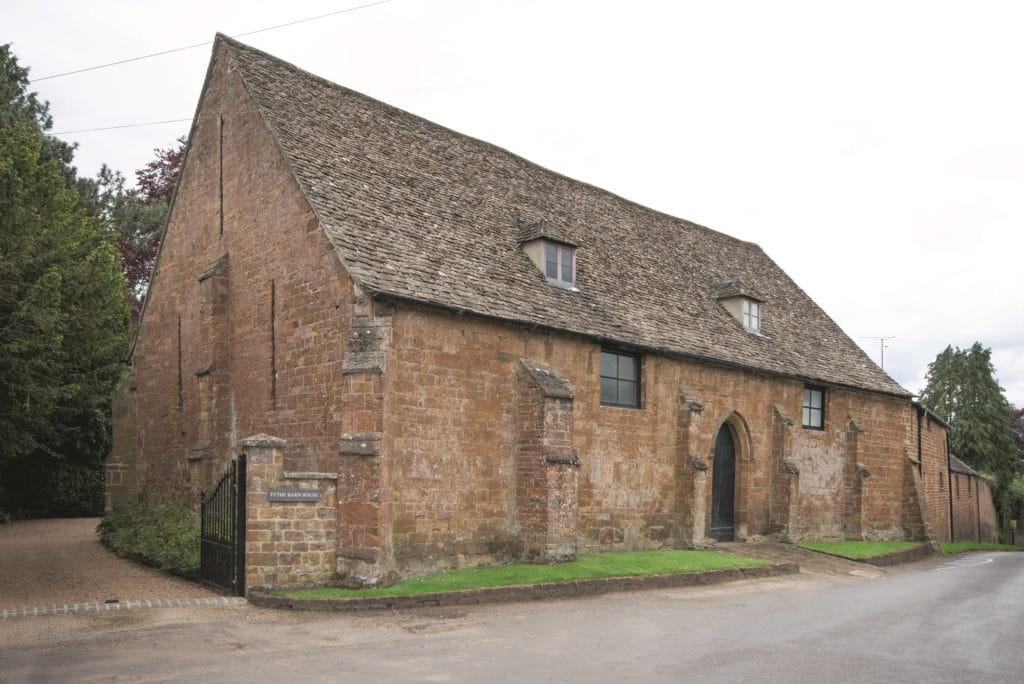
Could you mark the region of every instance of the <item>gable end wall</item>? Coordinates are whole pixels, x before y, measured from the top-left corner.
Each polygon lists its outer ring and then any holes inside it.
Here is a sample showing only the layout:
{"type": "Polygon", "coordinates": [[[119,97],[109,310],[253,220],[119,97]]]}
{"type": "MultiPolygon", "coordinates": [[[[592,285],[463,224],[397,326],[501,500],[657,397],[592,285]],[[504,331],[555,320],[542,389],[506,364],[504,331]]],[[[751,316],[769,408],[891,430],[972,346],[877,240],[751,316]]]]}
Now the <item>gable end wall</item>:
{"type": "Polygon", "coordinates": [[[195,502],[200,491],[210,488],[237,452],[237,440],[256,433],[274,434],[286,440],[285,469],[301,471],[333,469],[341,430],[341,367],[352,314],[353,286],[227,58],[224,50],[215,55],[199,111],[132,363],[132,374],[115,401],[115,441],[108,463],[108,504],[161,501],[184,496],[195,502]]]}

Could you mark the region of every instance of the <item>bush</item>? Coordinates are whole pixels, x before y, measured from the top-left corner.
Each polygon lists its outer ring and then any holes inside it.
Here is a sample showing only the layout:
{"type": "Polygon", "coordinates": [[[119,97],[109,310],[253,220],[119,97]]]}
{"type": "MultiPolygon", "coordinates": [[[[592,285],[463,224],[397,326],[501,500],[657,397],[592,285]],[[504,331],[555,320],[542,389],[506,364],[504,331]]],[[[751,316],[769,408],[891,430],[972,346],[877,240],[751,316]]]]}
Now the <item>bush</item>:
{"type": "Polygon", "coordinates": [[[200,531],[197,516],[184,501],[175,501],[156,506],[138,505],[116,507],[104,517],[97,528],[102,543],[118,556],[156,567],[164,571],[191,579],[198,578],[200,559],[200,531]]]}
{"type": "Polygon", "coordinates": [[[103,511],[104,491],[104,463],[80,463],[62,458],[43,455],[37,455],[32,457],[0,462],[0,509],[17,518],[48,517],[88,517],[101,515],[103,511]]]}

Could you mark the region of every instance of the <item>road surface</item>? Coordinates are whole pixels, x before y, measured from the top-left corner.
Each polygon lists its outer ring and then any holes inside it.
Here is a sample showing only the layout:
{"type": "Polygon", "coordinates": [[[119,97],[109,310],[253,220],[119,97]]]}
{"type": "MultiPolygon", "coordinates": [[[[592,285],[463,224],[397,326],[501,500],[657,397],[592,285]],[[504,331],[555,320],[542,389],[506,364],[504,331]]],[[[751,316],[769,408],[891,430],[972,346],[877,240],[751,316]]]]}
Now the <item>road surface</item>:
{"type": "Polygon", "coordinates": [[[1024,682],[1021,640],[1024,635],[1024,553],[974,553],[954,559],[933,559],[895,570],[883,576],[838,583],[821,577],[793,576],[710,587],[618,594],[585,599],[363,615],[277,612],[250,607],[137,610],[110,615],[37,617],[0,620],[0,681],[363,682],[447,681],[472,682],[829,682],[1024,682]]]}

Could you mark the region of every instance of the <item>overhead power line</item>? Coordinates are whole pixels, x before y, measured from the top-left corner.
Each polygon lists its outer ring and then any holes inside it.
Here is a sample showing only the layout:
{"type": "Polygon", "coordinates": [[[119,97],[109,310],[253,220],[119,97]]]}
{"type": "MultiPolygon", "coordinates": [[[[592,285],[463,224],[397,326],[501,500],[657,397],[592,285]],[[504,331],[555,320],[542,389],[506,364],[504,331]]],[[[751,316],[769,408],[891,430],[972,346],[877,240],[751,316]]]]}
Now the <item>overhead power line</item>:
{"type": "Polygon", "coordinates": [[[190,118],[182,118],[169,120],[150,122],[126,124],[102,127],[94,128],[63,131],[48,133],[50,135],[63,135],[102,131],[150,126],[183,122],[190,121],[190,118]]]}
{"type": "MultiPolygon", "coordinates": [[[[211,45],[214,41],[203,42],[102,64],[36,78],[30,80],[31,83],[77,74],[143,60],[155,57],[205,46],[211,45]]],[[[391,2],[393,0],[377,0],[377,1],[324,14],[233,35],[232,38],[238,38],[274,30],[351,12],[391,2]]],[[[141,125],[152,125],[150,124],[137,124],[141,125]]]]}

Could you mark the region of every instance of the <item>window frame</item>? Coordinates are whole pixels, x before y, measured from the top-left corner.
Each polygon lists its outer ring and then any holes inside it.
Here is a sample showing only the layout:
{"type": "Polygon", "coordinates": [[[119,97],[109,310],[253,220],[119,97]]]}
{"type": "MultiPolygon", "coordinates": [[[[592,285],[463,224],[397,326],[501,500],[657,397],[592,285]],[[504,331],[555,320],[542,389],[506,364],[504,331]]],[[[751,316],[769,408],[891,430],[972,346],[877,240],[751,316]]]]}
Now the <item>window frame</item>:
{"type": "Polygon", "coordinates": [[[742,325],[748,331],[757,333],[760,332],[760,303],[750,298],[744,297],[741,304],[742,325]]]}
{"type": "Polygon", "coordinates": [[[551,240],[545,240],[543,246],[543,272],[548,281],[563,286],[574,286],[576,273],[576,249],[569,245],[551,240]],[[549,268],[553,264],[555,271],[555,276],[549,275],[549,268]],[[554,251],[554,260],[549,259],[549,249],[554,251]],[[569,269],[569,279],[565,278],[565,269],[569,269]]]}
{"type": "Polygon", "coordinates": [[[643,407],[642,396],[643,384],[642,375],[643,369],[642,354],[618,348],[601,347],[598,372],[599,378],[599,404],[603,406],[618,408],[639,409],[643,407]],[[619,400],[620,396],[619,388],[621,383],[632,383],[635,387],[635,400],[631,402],[624,402],[619,400]],[[630,359],[632,362],[635,379],[622,376],[619,365],[621,359],[630,359]],[[616,368],[614,376],[604,374],[604,359],[606,354],[616,356],[616,368]],[[604,392],[604,380],[614,380],[616,384],[616,395],[614,401],[606,400],[604,392]]]}
{"type": "Polygon", "coordinates": [[[826,390],[824,387],[812,385],[805,385],[803,389],[802,402],[802,427],[806,429],[825,430],[826,414],[826,390]],[[820,405],[816,407],[814,405],[814,392],[820,396],[820,405]],[[815,411],[818,415],[818,419],[817,423],[813,420],[815,411]]]}

